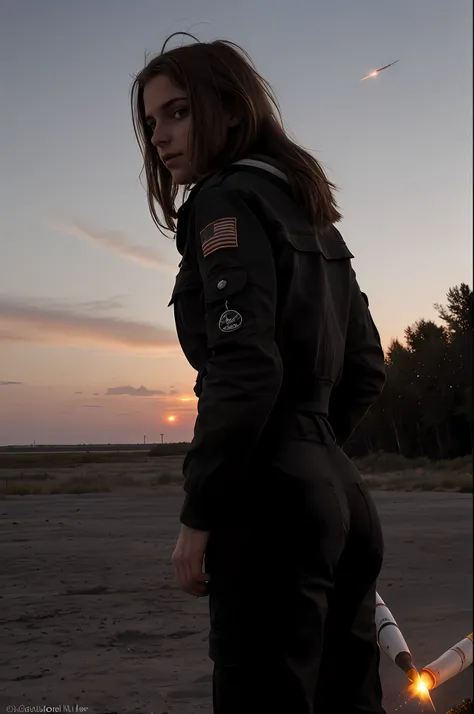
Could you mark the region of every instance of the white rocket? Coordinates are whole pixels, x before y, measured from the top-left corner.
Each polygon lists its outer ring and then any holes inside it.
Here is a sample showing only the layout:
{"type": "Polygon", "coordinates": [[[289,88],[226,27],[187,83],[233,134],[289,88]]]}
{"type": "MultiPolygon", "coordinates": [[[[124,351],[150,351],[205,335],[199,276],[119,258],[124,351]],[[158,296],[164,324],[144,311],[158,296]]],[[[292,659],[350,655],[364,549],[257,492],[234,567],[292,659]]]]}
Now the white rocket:
{"type": "Polygon", "coordinates": [[[392,614],[380,596],[377,591],[376,596],[376,611],[375,616],[377,635],[377,639],[380,649],[391,658],[394,663],[403,670],[411,682],[418,680],[418,672],[414,664],[412,655],[396,621],[392,614]]]}
{"type": "Polygon", "coordinates": [[[433,689],[460,673],[473,663],[473,632],[465,638],[447,650],[437,659],[422,669],[420,673],[420,678],[428,690],[433,689]]]}

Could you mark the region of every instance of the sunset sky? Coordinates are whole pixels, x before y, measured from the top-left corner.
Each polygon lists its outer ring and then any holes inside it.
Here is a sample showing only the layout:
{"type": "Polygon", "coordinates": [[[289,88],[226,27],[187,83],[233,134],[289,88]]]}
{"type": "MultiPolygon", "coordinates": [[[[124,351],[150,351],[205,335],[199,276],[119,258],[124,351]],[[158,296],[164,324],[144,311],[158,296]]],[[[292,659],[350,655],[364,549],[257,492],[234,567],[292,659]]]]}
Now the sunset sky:
{"type": "Polygon", "coordinates": [[[145,52],[158,52],[168,33],[189,30],[203,40],[228,38],[243,46],[276,91],[287,124],[293,134],[322,161],[341,190],[338,198],[344,218],[340,228],[355,258],[354,266],[385,345],[419,317],[434,318],[433,302],[444,302],[448,288],[464,281],[472,285],[472,114],[472,20],[469,0],[331,0],[311,1],[243,0],[239,3],[214,0],[2,0],[0,39],[0,444],[129,442],[158,441],[190,440],[197,406],[192,391],[195,378],[176,341],[172,308],[167,308],[179,258],[172,237],[164,238],[155,228],[148,213],[145,192],[138,179],[141,160],[132,130],[129,101],[132,77],[143,65],[145,52]],[[397,59],[401,61],[374,79],[359,81],[368,72],[397,59]]]}

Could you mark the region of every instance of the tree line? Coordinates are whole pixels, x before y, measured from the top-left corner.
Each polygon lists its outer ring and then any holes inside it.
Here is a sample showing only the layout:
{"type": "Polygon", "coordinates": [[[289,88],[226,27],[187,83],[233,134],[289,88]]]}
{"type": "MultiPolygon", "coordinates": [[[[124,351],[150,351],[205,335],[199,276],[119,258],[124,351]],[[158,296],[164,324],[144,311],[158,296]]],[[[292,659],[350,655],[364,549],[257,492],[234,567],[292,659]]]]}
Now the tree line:
{"type": "MultiPolygon", "coordinates": [[[[395,453],[408,458],[427,457],[434,460],[451,459],[473,453],[473,406],[472,402],[473,350],[473,293],[466,283],[448,289],[446,305],[434,304],[442,325],[422,318],[404,330],[405,344],[394,338],[391,342],[385,356],[387,379],[382,395],[369,411],[345,447],[346,454],[355,458],[379,452],[395,453]]],[[[151,451],[151,455],[185,454],[189,447],[189,443],[157,445],[151,451]]]]}
{"type": "Polygon", "coordinates": [[[392,340],[386,352],[387,381],[382,395],[370,410],[347,444],[345,449],[349,456],[360,456],[379,451],[399,454],[408,458],[425,456],[431,459],[449,459],[473,453],[472,419],[473,329],[473,293],[466,283],[448,289],[446,305],[434,304],[442,325],[422,318],[404,330],[405,344],[396,339],[392,340]]]}

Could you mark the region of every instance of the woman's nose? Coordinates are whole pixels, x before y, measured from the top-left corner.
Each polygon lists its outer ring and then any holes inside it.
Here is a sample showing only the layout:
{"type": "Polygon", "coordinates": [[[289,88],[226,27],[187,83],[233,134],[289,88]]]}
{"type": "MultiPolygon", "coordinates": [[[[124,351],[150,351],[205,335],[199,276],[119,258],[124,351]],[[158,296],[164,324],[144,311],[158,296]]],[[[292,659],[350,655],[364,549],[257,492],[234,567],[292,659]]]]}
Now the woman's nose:
{"type": "Polygon", "coordinates": [[[157,123],[155,127],[151,141],[153,145],[157,148],[163,147],[165,145],[170,141],[169,131],[161,124],[157,123]]]}

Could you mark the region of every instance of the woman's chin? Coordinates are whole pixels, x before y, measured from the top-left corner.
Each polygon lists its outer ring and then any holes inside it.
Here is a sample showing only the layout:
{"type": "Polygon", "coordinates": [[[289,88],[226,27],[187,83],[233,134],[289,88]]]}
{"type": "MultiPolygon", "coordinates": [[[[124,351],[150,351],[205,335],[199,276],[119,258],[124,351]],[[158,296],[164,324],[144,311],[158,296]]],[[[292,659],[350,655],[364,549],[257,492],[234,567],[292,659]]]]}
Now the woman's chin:
{"type": "Polygon", "coordinates": [[[177,185],[185,185],[193,183],[193,171],[186,167],[174,167],[169,169],[172,179],[173,183],[177,185]]]}

